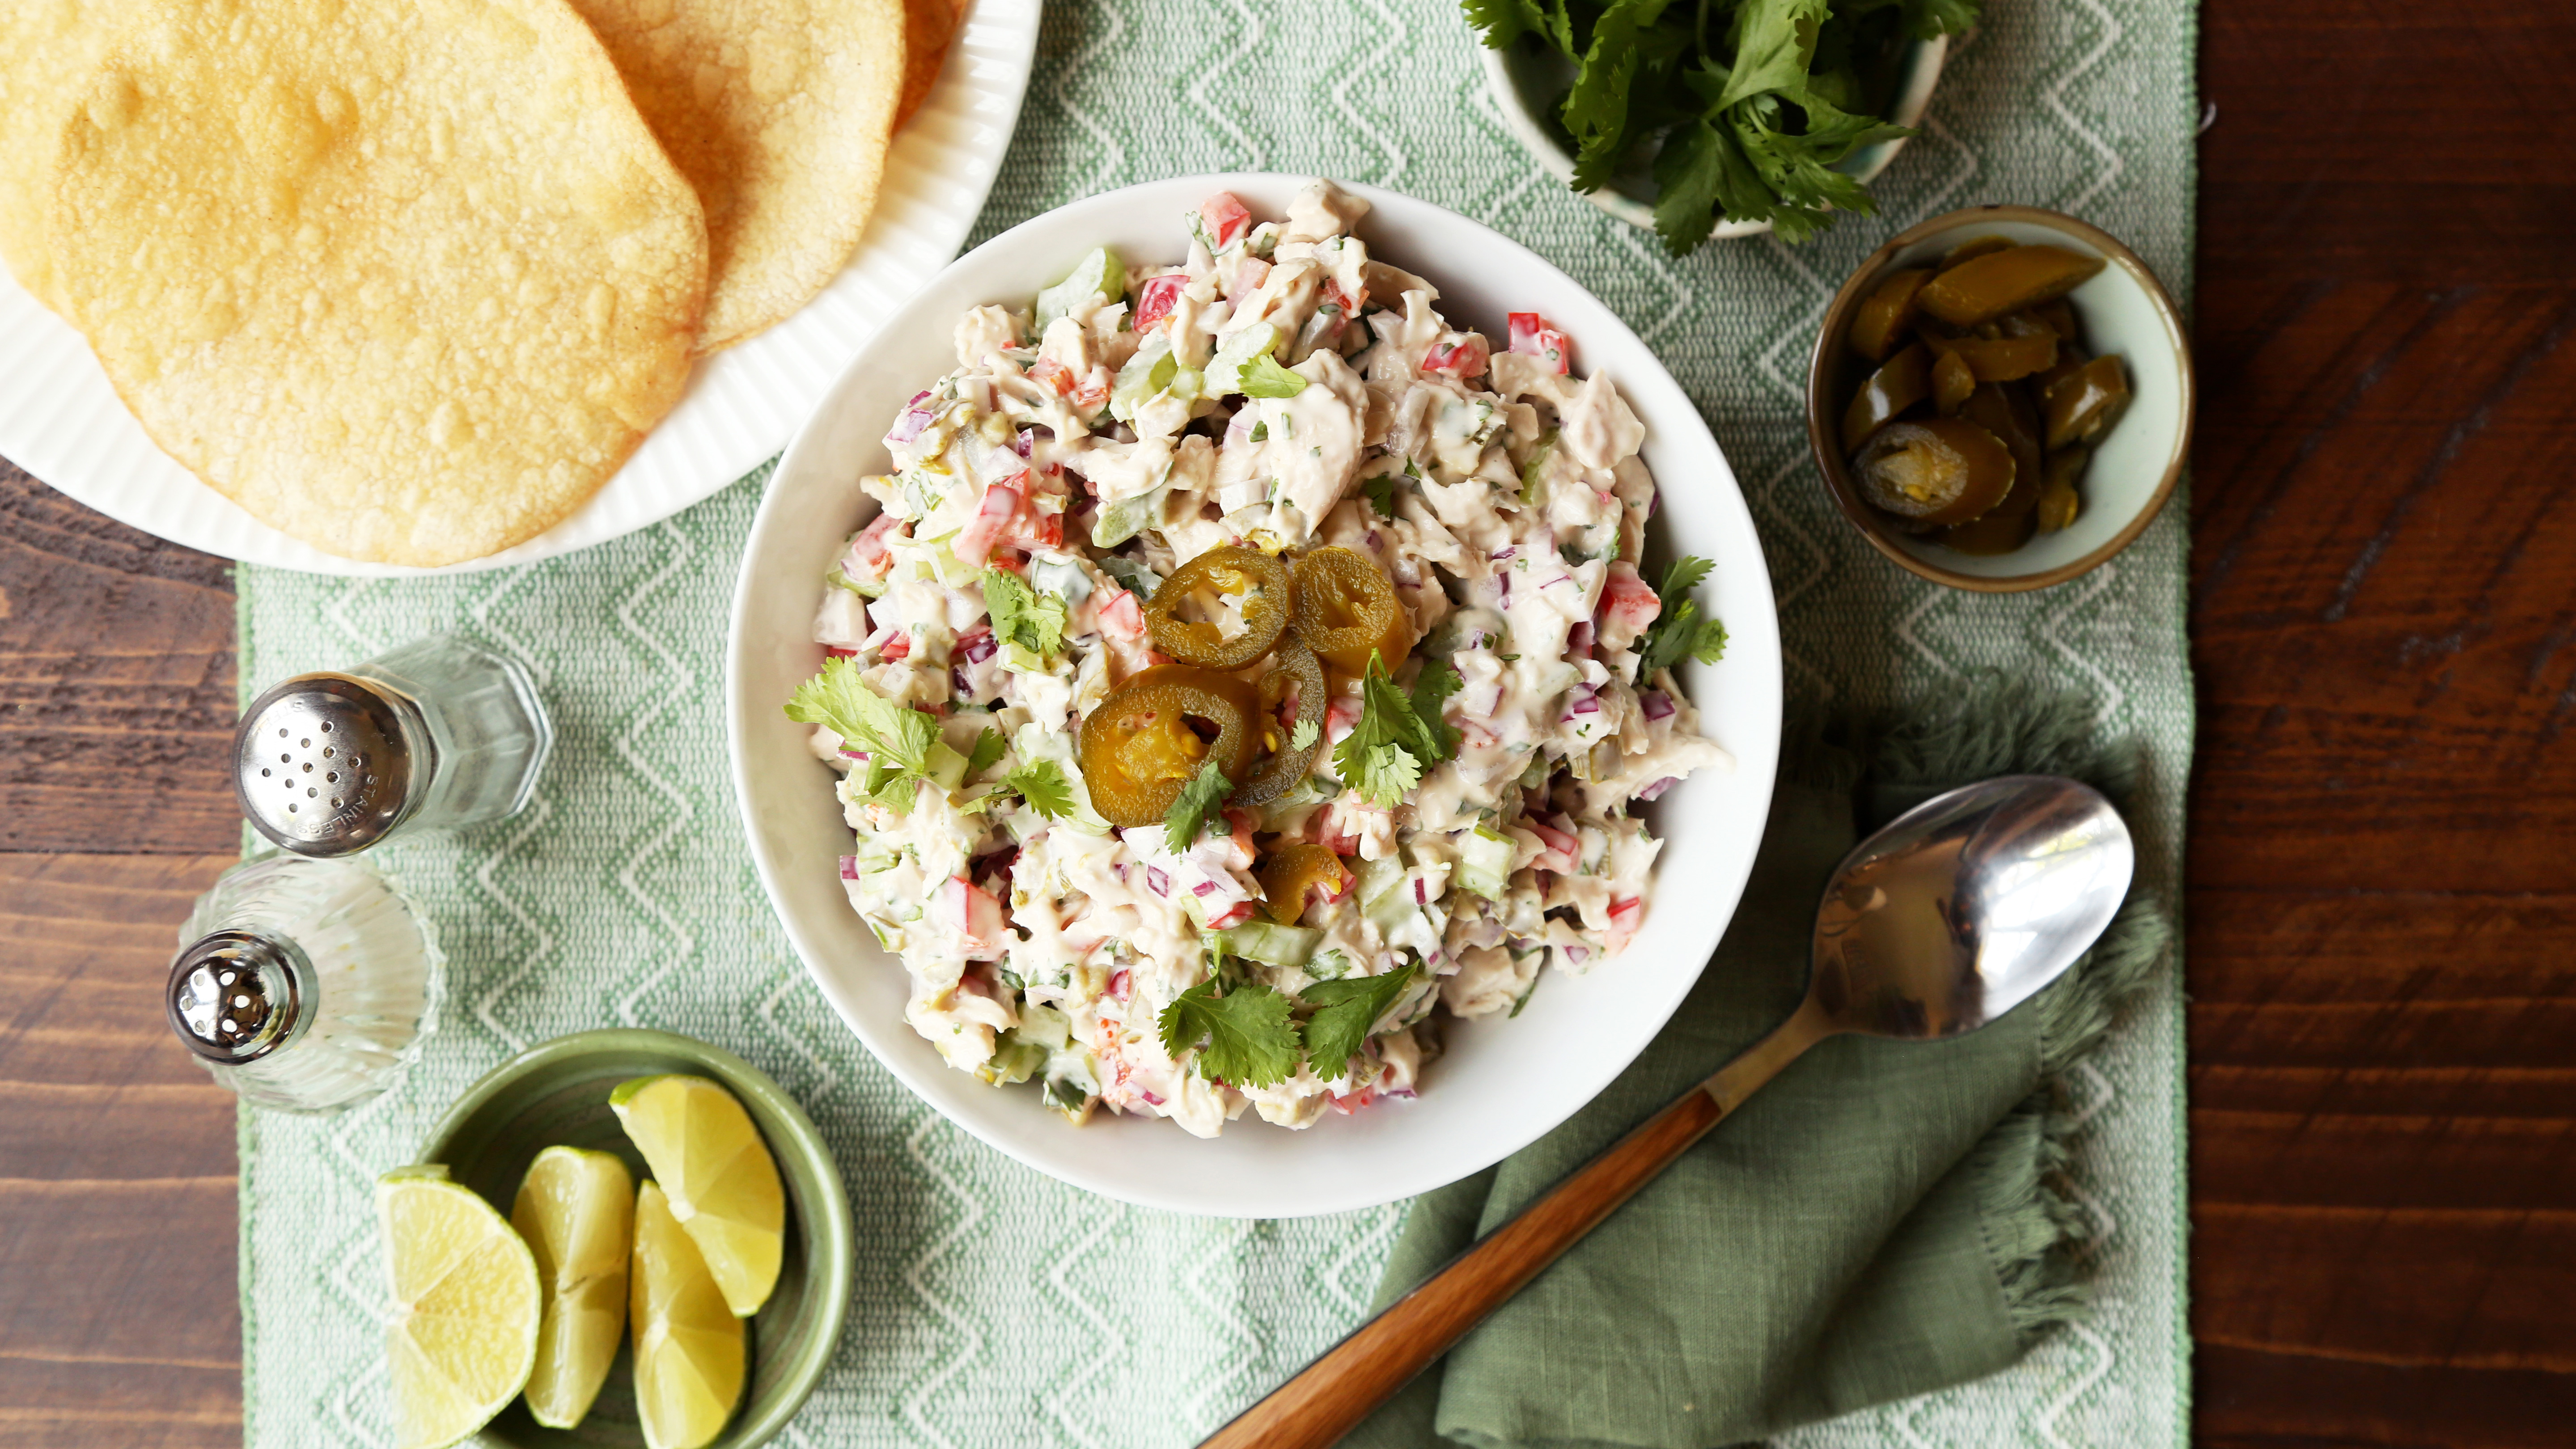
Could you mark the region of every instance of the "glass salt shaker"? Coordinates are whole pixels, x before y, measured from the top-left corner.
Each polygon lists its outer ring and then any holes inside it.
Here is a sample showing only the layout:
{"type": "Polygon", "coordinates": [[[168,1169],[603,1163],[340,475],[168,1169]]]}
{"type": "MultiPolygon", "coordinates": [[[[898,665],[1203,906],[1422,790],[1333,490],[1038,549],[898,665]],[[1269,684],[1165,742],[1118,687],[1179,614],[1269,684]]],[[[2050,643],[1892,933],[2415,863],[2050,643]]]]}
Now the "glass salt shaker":
{"type": "Polygon", "coordinates": [[[508,817],[526,806],[551,748],[553,731],[524,667],[448,634],[411,643],[345,671],[297,675],[267,690],[245,711],[236,735],[237,794],[244,814],[259,833],[283,849],[313,858],[349,855],[410,829],[472,826],[508,817]]]}
{"type": "Polygon", "coordinates": [[[433,1028],[444,984],[442,959],[429,924],[384,877],[366,863],[276,854],[235,866],[200,898],[183,928],[167,986],[166,1009],[172,1029],[216,1079],[256,1107],[316,1114],[344,1108],[379,1094],[415,1055],[433,1028]]]}

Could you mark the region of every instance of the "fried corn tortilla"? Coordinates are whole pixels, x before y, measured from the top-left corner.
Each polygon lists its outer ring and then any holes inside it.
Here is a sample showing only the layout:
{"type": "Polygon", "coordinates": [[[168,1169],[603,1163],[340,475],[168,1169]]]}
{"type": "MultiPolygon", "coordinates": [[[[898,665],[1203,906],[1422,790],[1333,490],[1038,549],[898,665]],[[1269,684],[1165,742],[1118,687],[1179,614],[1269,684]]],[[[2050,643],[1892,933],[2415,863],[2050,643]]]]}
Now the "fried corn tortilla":
{"type": "Polygon", "coordinates": [[[137,29],[101,70],[62,134],[48,238],[60,290],[127,404],[163,449],[266,523],[339,556],[429,567],[481,557],[542,533],[592,496],[680,396],[707,286],[707,235],[696,199],[635,111],[602,47],[563,0],[190,0],[137,29]]]}
{"type": "Polygon", "coordinates": [[[29,293],[60,313],[43,234],[55,153],[67,117],[136,5],[125,0],[0,0],[0,259],[29,293]]]}
{"type": "Polygon", "coordinates": [[[714,352],[788,317],[818,293],[843,268],[872,214],[905,70],[905,0],[573,0],[614,58],[635,102],[704,205],[710,240],[712,289],[697,352],[714,352]]]}
{"type": "Polygon", "coordinates": [[[972,0],[906,0],[906,60],[902,92],[894,125],[898,132],[926,99],[941,70],[949,48],[961,27],[972,0]]]}

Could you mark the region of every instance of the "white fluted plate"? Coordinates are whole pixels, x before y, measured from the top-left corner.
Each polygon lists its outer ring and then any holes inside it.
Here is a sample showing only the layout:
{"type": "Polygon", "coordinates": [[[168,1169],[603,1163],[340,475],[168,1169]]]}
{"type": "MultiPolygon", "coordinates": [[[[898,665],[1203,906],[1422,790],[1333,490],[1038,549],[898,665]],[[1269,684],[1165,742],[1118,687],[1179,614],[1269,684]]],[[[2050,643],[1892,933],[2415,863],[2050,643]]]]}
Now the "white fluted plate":
{"type": "Polygon", "coordinates": [[[540,536],[493,555],[433,571],[357,561],[326,554],[255,519],[161,451],[122,404],[84,339],[0,270],[0,455],[75,499],[127,525],[203,552],[260,564],[328,574],[378,576],[471,571],[530,562],[587,547],[654,524],[728,486],[779,450],[878,328],[954,257],[980,212],[1014,130],[1034,57],[1042,0],[978,0],[952,47],[940,79],[891,149],[876,214],[846,269],[795,316],[699,365],[682,399],[622,468],[580,511],[540,536]]]}

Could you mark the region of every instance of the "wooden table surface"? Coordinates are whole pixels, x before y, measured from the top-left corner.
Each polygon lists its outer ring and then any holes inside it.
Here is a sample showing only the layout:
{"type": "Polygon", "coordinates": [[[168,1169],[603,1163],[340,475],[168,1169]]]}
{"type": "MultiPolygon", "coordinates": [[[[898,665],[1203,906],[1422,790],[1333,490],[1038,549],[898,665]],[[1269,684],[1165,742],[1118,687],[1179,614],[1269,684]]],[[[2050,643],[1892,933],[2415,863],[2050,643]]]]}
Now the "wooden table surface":
{"type": "MultiPolygon", "coordinates": [[[[2214,0],[2203,11],[2202,87],[2218,114],[2203,143],[2197,334],[2205,400],[2195,460],[2193,625],[2202,714],[2188,870],[2196,1438],[2208,1446],[2563,1446],[2576,1442],[2576,749],[2576,152],[2562,138],[2576,67],[2576,8],[2561,0],[2314,0],[2297,6],[2214,0]]],[[[187,903],[233,856],[238,826],[222,761],[234,713],[233,615],[225,565],[111,524],[0,464],[0,1035],[0,1446],[226,1446],[240,1441],[231,1103],[166,1040],[156,989],[187,903]]]]}

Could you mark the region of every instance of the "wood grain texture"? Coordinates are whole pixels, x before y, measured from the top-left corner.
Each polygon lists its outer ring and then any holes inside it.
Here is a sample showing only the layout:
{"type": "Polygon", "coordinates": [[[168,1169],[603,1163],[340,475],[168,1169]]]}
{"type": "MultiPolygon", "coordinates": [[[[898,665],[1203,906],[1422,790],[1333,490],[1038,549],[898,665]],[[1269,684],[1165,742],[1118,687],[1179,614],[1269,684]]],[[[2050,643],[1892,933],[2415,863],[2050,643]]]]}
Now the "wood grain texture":
{"type": "Polygon", "coordinates": [[[2565,486],[2576,461],[2576,161],[2554,134],[2576,66],[2576,8],[2518,0],[2414,8],[2357,0],[2270,7],[2218,0],[2204,8],[2203,90],[2218,116],[2204,143],[2196,347],[2206,388],[2195,462],[2194,658],[2203,702],[2188,870],[2196,1438],[2215,1449],[2564,1445],[2576,1440],[2576,883],[2564,843],[2576,830],[2576,497],[2565,486]]]}
{"type": "Polygon", "coordinates": [[[235,1162],[232,1100],[171,1040],[162,1018],[161,987],[188,904],[231,862],[231,855],[14,855],[0,861],[0,1131],[0,1446],[220,1446],[240,1443],[239,1314],[234,1290],[235,1162]]]}
{"type": "Polygon", "coordinates": [[[225,757],[236,712],[230,564],[131,530],[82,507],[0,459],[0,849],[189,853],[235,849],[240,825],[225,757]]]}
{"type": "MultiPolygon", "coordinates": [[[[2576,62],[2576,8],[2555,0],[2401,6],[2390,0],[2206,0],[2201,75],[2217,123],[2203,141],[2196,336],[2204,399],[2195,458],[2193,626],[2203,717],[2188,850],[2197,1440],[2211,1449],[2540,1449],[2576,1438],[2576,791],[2576,409],[2576,159],[2561,122],[2576,62]]],[[[229,1103],[164,1041],[153,990],[176,920],[237,840],[222,752],[233,714],[227,567],[94,516],[0,463],[0,849],[99,853],[0,860],[0,1336],[0,1446],[222,1446],[239,1442],[229,1103]],[[208,1307],[185,1323],[137,1309],[176,1297],[208,1307]]]]}

